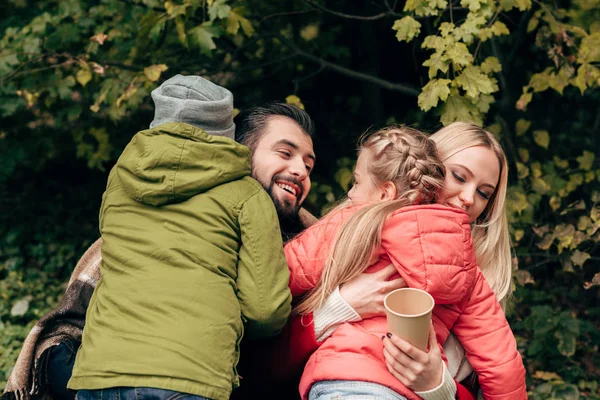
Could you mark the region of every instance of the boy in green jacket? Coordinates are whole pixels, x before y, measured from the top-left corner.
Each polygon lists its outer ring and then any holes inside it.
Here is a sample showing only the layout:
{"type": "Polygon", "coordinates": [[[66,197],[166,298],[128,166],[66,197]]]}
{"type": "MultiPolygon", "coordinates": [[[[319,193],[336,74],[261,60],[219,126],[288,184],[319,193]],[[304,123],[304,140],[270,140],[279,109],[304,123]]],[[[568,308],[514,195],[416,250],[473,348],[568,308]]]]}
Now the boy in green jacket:
{"type": "Polygon", "coordinates": [[[151,93],[157,109],[151,128],[135,135],[110,173],[100,212],[100,228],[103,241],[102,249],[101,278],[90,301],[81,346],[78,352],[69,388],[78,390],[79,400],[94,399],[113,395],[100,389],[118,390],[114,395],[128,398],[174,399],[182,397],[228,399],[233,388],[239,385],[236,367],[239,356],[239,344],[245,329],[248,337],[268,337],[277,334],[284,325],[290,312],[289,273],[282,249],[282,241],[274,203],[259,182],[251,178],[250,150],[234,141],[233,96],[229,91],[200,77],[176,75],[151,93]]]}

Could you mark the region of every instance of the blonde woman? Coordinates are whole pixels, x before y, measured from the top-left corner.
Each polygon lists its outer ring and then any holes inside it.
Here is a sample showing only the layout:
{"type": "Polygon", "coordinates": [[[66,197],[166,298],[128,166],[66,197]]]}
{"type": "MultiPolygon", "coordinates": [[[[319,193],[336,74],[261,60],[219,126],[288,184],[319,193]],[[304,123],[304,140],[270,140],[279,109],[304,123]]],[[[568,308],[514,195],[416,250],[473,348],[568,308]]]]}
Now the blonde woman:
{"type": "MultiPolygon", "coordinates": [[[[506,157],[500,145],[491,133],[473,124],[461,122],[456,122],[429,136],[437,145],[439,155],[446,168],[446,177],[441,200],[450,206],[462,208],[469,214],[478,265],[503,308],[511,293],[511,276],[512,266],[509,233],[505,205],[508,177],[508,169],[506,157]],[[491,194],[485,182],[497,182],[491,194]],[[499,167],[499,173],[494,173],[494,166],[499,167]]],[[[424,353],[398,338],[393,337],[384,339],[384,353],[390,372],[410,387],[417,385],[435,387],[434,365],[439,363],[440,352],[424,353]]],[[[448,367],[450,374],[458,381],[464,380],[472,371],[462,347],[455,336],[451,335],[443,346],[448,358],[448,367]]]]}
{"type": "MultiPolygon", "coordinates": [[[[499,304],[475,262],[475,254],[470,237],[470,221],[488,210],[488,201],[494,196],[501,172],[499,164],[493,164],[476,191],[485,201],[467,198],[459,191],[446,189],[436,198],[443,183],[443,166],[437,157],[434,144],[417,131],[394,127],[374,133],[362,144],[355,173],[355,183],[348,195],[350,206],[342,205],[285,247],[291,273],[290,286],[294,297],[305,296],[294,311],[304,316],[323,308],[335,288],[359,275],[369,265],[369,272],[380,270],[390,261],[410,286],[427,289],[436,299],[430,342],[431,354],[437,347],[436,337],[443,342],[452,328],[468,350],[468,356],[478,373],[484,394],[499,399],[525,398],[524,368],[513,337],[499,304]],[[435,200],[443,205],[413,205],[420,203],[430,203],[435,200]]],[[[385,317],[377,317],[360,322],[340,325],[311,357],[305,368],[300,385],[301,397],[313,400],[345,398],[418,399],[427,388],[398,372],[383,358],[381,340],[386,329],[385,317]]],[[[450,174],[462,184],[475,174],[463,165],[456,165],[450,174]]],[[[468,154],[471,159],[485,164],[485,154],[468,154]]],[[[435,373],[441,379],[443,364],[435,373]]]]}

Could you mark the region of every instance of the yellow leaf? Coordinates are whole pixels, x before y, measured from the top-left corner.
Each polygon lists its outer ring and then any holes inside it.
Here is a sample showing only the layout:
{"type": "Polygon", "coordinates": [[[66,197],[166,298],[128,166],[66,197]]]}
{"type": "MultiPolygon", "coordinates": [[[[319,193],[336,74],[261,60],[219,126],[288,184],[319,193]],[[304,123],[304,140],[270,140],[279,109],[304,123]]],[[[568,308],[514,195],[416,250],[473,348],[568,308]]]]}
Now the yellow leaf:
{"type": "Polygon", "coordinates": [[[542,250],[548,250],[552,244],[554,240],[554,235],[550,233],[546,234],[545,234],[542,240],[535,245],[542,250]]]}
{"type": "Polygon", "coordinates": [[[524,235],[524,230],[522,229],[517,229],[514,234],[515,241],[520,241],[524,235]]]}
{"type": "Polygon", "coordinates": [[[555,211],[561,206],[561,201],[560,197],[556,196],[552,196],[549,201],[549,204],[554,212],[555,211]]]}
{"type": "Polygon", "coordinates": [[[299,97],[295,95],[288,95],[285,100],[287,104],[289,104],[294,105],[303,110],[305,109],[305,108],[299,97]]]}
{"type": "Polygon", "coordinates": [[[591,220],[595,222],[600,220],[600,209],[598,208],[593,208],[590,213],[590,216],[591,220]]]}
{"type": "Polygon", "coordinates": [[[573,263],[578,266],[583,267],[584,263],[589,259],[591,258],[590,254],[577,250],[571,255],[570,259],[573,263]]]}
{"type": "Polygon", "coordinates": [[[116,107],[120,109],[122,102],[127,100],[136,93],[137,89],[132,82],[128,87],[124,93],[120,95],[116,102],[116,107]]]}
{"type": "Polygon", "coordinates": [[[517,136],[521,136],[526,133],[526,132],[529,128],[531,126],[531,122],[527,120],[523,119],[519,119],[516,123],[516,132],[517,136]]]}
{"type": "Polygon", "coordinates": [[[535,162],[531,164],[531,168],[532,176],[535,178],[540,178],[542,175],[541,165],[539,162],[535,162]]]}
{"type": "Polygon", "coordinates": [[[594,180],[595,176],[595,175],[594,171],[587,171],[585,175],[585,182],[588,183],[594,180]]]}
{"type": "Polygon", "coordinates": [[[529,152],[527,149],[523,148],[519,148],[518,151],[520,158],[523,163],[527,163],[529,159],[529,152]]]}
{"type": "Polygon", "coordinates": [[[318,37],[319,33],[319,26],[316,24],[310,24],[302,28],[300,32],[300,36],[306,41],[310,41],[318,37]]]}
{"type": "Polygon", "coordinates": [[[144,69],[144,73],[149,80],[153,82],[157,81],[160,77],[162,72],[164,72],[168,69],[167,65],[163,64],[158,64],[156,65],[152,65],[144,69]]]}
{"type": "Polygon", "coordinates": [[[108,36],[106,34],[102,33],[98,33],[90,38],[91,41],[99,43],[101,46],[104,43],[108,36]]]}
{"type": "Polygon", "coordinates": [[[541,178],[535,178],[532,182],[532,188],[537,192],[541,194],[546,194],[551,188],[551,186],[545,181],[541,178]]]}
{"type": "Polygon", "coordinates": [[[517,166],[518,179],[523,179],[529,176],[529,170],[523,163],[517,162],[516,164],[517,166]]]}
{"type": "Polygon", "coordinates": [[[524,270],[517,270],[514,275],[516,279],[520,286],[524,286],[524,285],[529,283],[534,284],[535,282],[532,276],[528,271],[524,270]]]}
{"type": "Polygon", "coordinates": [[[27,109],[33,107],[39,96],[39,92],[32,93],[26,90],[17,90],[15,93],[26,101],[27,105],[27,109]]]}
{"type": "Polygon", "coordinates": [[[92,78],[92,73],[89,68],[81,68],[76,74],[76,79],[78,83],[85,87],[87,84],[92,78]]]}
{"type": "Polygon", "coordinates": [[[527,208],[529,204],[527,200],[527,198],[525,194],[518,192],[513,192],[510,197],[509,201],[508,202],[511,208],[519,214],[527,208]]]}
{"type": "Polygon", "coordinates": [[[234,108],[232,113],[232,117],[235,118],[240,112],[241,111],[237,108],[234,108]]]}
{"type": "Polygon", "coordinates": [[[590,282],[585,282],[584,284],[584,288],[587,290],[594,286],[596,286],[600,285],[600,273],[596,273],[590,282]]]}
{"type": "Polygon", "coordinates": [[[584,169],[582,170],[588,171],[591,169],[595,158],[595,154],[592,152],[588,151],[584,151],[582,156],[576,158],[576,159],[579,163],[579,168],[584,169]]]}
{"type": "Polygon", "coordinates": [[[553,159],[554,162],[557,167],[562,169],[566,169],[569,165],[568,161],[560,159],[558,156],[554,156],[553,159]]]}
{"type": "Polygon", "coordinates": [[[553,372],[537,371],[531,376],[535,379],[544,380],[544,381],[557,380],[562,380],[562,378],[557,374],[553,372]]]}
{"type": "Polygon", "coordinates": [[[103,75],[105,72],[105,67],[95,62],[90,62],[89,64],[94,72],[100,75],[103,75]]]}
{"type": "Polygon", "coordinates": [[[536,143],[537,144],[541,147],[545,149],[548,149],[550,138],[549,134],[547,131],[543,130],[536,130],[538,131],[534,131],[534,139],[536,143]]]}

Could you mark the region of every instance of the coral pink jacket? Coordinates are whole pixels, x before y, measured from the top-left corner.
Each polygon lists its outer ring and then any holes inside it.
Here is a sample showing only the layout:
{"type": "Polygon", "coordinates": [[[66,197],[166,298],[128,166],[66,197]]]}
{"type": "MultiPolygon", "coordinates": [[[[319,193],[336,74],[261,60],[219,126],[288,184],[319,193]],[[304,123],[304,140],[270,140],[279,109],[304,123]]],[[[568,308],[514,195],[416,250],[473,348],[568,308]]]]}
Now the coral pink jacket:
{"type": "MultiPolygon", "coordinates": [[[[513,399],[526,399],[525,370],[512,333],[496,297],[484,278],[476,263],[468,216],[462,211],[438,205],[422,205],[402,208],[391,215],[384,224],[379,260],[366,271],[373,272],[392,262],[409,286],[426,290],[436,301],[432,318],[438,342],[444,344],[451,329],[466,349],[467,357],[477,374],[485,398],[489,400],[513,399]]],[[[312,384],[324,380],[351,380],[375,382],[386,386],[410,399],[420,399],[412,391],[400,383],[386,368],[383,356],[382,336],[388,331],[385,317],[377,317],[338,327],[334,332],[308,360],[300,384],[300,393],[305,400],[312,384]]],[[[290,271],[290,288],[294,297],[301,296],[314,287],[319,280],[331,245],[342,224],[357,208],[350,207],[326,217],[284,247],[290,271]]]]}

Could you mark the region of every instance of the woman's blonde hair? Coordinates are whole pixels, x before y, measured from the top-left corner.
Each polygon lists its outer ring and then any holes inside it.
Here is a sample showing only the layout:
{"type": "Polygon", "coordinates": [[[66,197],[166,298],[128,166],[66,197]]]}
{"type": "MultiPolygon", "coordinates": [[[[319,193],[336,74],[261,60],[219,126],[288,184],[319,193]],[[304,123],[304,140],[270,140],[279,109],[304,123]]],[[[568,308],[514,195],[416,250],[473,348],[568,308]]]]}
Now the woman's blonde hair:
{"type": "MultiPolygon", "coordinates": [[[[444,182],[444,166],[438,157],[435,144],[420,131],[402,126],[391,126],[382,129],[366,137],[362,142],[359,149],[359,156],[363,154],[368,155],[367,169],[370,177],[376,185],[380,186],[387,182],[394,183],[396,190],[396,199],[365,205],[344,222],[332,245],[321,278],[315,287],[295,309],[295,313],[306,314],[322,306],[325,300],[335,288],[362,273],[367,266],[371,264],[374,252],[380,247],[382,227],[387,217],[396,210],[405,206],[422,203],[435,203],[444,182]]],[[[339,212],[349,204],[345,202],[331,212],[339,212]]]]}
{"type": "Polygon", "coordinates": [[[485,278],[503,307],[511,293],[511,285],[512,265],[511,248],[505,204],[508,180],[508,167],[505,153],[496,139],[491,133],[472,123],[454,122],[429,137],[436,143],[439,156],[443,162],[457,153],[465,149],[476,146],[484,146],[492,150],[496,155],[500,168],[500,174],[496,189],[483,212],[472,225],[472,234],[478,263],[485,278]]]}

